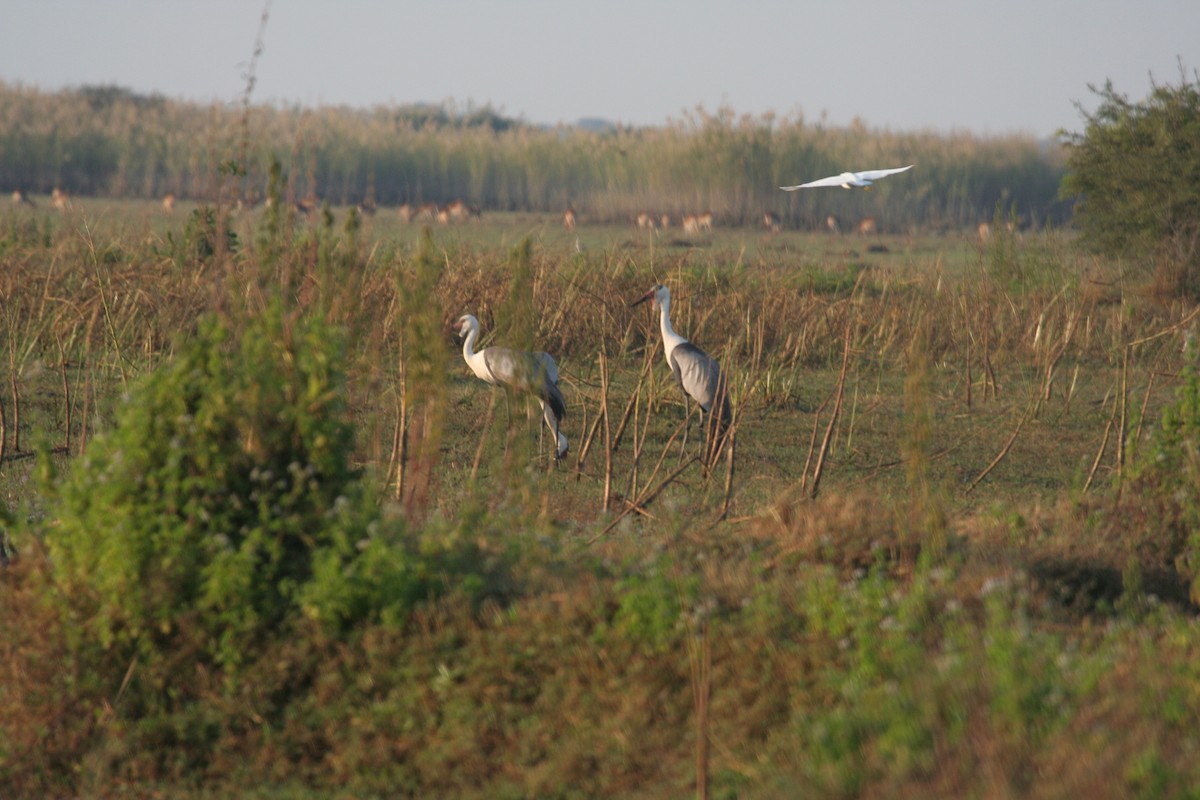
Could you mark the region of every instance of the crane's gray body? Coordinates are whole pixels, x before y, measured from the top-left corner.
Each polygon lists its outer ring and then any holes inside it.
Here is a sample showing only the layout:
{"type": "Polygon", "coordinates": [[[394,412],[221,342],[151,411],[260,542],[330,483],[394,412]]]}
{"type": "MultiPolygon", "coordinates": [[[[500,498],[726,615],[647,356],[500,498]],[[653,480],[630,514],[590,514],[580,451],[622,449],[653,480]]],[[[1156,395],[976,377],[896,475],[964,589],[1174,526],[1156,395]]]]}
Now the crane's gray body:
{"type": "Polygon", "coordinates": [[[480,352],[488,377],[480,376],[490,383],[533,395],[549,407],[558,421],[566,417],[565,400],[558,386],[558,369],[553,357],[544,352],[523,352],[501,347],[488,347],[480,352]]]}
{"type": "Polygon", "coordinates": [[[458,318],[459,335],[464,337],[463,354],[466,362],[476,376],[489,384],[533,396],[541,407],[544,420],[555,436],[556,442],[555,458],[560,460],[567,452],[569,445],[567,438],[559,429],[560,422],[566,415],[565,400],[558,386],[559,373],[555,360],[548,353],[519,351],[501,347],[488,347],[476,353],[474,346],[479,334],[479,322],[473,315],[468,314],[458,318]]]}
{"type": "Polygon", "coordinates": [[[706,413],[713,413],[713,406],[719,399],[720,405],[716,413],[721,422],[722,428],[727,426],[731,420],[731,412],[726,385],[717,362],[693,344],[685,341],[673,348],[666,358],[675,376],[684,392],[696,401],[706,413]]]}
{"type": "Polygon", "coordinates": [[[641,302],[652,299],[660,314],[660,329],[663,337],[665,358],[685,394],[695,401],[714,423],[710,429],[722,434],[732,421],[732,416],[727,386],[718,362],[701,349],[674,331],[670,321],[670,293],[666,286],[659,285],[654,287],[637,302],[641,302]]]}

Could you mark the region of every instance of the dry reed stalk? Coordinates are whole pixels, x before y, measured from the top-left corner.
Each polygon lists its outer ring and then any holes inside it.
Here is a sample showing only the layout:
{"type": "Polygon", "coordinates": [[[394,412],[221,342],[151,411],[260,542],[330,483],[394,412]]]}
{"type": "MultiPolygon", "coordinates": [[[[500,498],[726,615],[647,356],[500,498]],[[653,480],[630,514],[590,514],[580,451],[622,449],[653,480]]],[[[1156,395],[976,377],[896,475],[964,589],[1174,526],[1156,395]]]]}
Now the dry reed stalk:
{"type": "Polygon", "coordinates": [[[728,433],[727,450],[727,466],[722,509],[718,520],[725,519],[728,515],[731,503],[733,490],[735,469],[736,428],[732,427],[728,433]]]}
{"type": "Polygon", "coordinates": [[[397,417],[394,429],[392,450],[386,474],[389,481],[394,473],[394,499],[399,501],[403,495],[406,474],[408,430],[408,417],[406,383],[405,375],[406,371],[403,343],[401,341],[398,359],[398,384],[400,388],[397,397],[397,417]]]}
{"type": "Polygon", "coordinates": [[[1100,446],[1093,461],[1082,491],[1085,495],[1091,486],[1106,449],[1112,427],[1114,422],[1116,411],[1115,405],[1114,410],[1107,421],[1100,446]]]}
{"type": "Polygon", "coordinates": [[[1052,353],[1048,360],[1043,373],[1043,380],[1042,387],[1040,392],[1039,405],[1048,402],[1052,396],[1055,373],[1057,365],[1065,353],[1067,344],[1064,342],[1056,351],[1052,353]]]}
{"type": "MultiPolygon", "coordinates": [[[[636,497],[638,493],[638,478],[642,455],[654,415],[654,409],[656,398],[656,387],[652,370],[648,370],[639,378],[639,382],[635,389],[634,395],[640,399],[644,384],[646,398],[644,419],[639,430],[638,423],[638,412],[635,411],[634,422],[634,438],[631,469],[631,481],[630,496],[636,497]]],[[[666,455],[665,449],[646,483],[652,481],[666,455]]],[[[685,418],[685,422],[690,419],[690,413],[685,418]]]]}
{"type": "Polygon", "coordinates": [[[471,469],[468,480],[473,484],[475,482],[485,449],[486,442],[494,421],[494,415],[498,393],[494,391],[489,393],[489,403],[487,412],[473,459],[471,469]]]}
{"type": "Polygon", "coordinates": [[[61,339],[56,332],[56,339],[59,349],[60,360],[59,364],[63,395],[65,422],[65,439],[64,446],[67,453],[71,453],[72,407],[72,398],[67,369],[67,357],[61,339]]]}
{"type": "Polygon", "coordinates": [[[966,406],[969,411],[972,407],[973,377],[972,373],[971,352],[971,337],[969,333],[966,339],[966,362],[965,366],[966,372],[966,406]]]}
{"type": "Polygon", "coordinates": [[[1132,445],[1136,455],[1136,447],[1141,435],[1149,401],[1152,394],[1157,373],[1151,370],[1148,384],[1139,413],[1137,425],[1134,434],[1131,438],[1132,445]]]}
{"type": "MultiPolygon", "coordinates": [[[[600,532],[588,540],[588,544],[592,544],[606,535],[634,508],[643,508],[653,500],[688,467],[694,462],[699,461],[698,457],[693,456],[684,463],[678,466],[652,490],[644,492],[642,496],[627,504],[626,509],[621,512],[600,532]]],[[[661,457],[659,463],[663,463],[661,457]]]]}
{"type": "Polygon", "coordinates": [[[607,357],[602,349],[600,355],[601,389],[601,413],[603,420],[605,443],[605,460],[603,498],[602,508],[604,513],[609,513],[611,506],[613,469],[613,463],[614,442],[611,434],[608,397],[610,384],[607,357]]]}
{"type": "Polygon", "coordinates": [[[844,348],[842,365],[835,390],[834,404],[821,446],[818,452],[816,464],[813,471],[813,480],[809,496],[815,499],[817,495],[825,461],[836,424],[840,416],[844,395],[844,386],[848,368],[852,337],[852,325],[847,321],[844,337],[844,348]]]}
{"type": "Polygon", "coordinates": [[[15,362],[15,356],[10,353],[10,386],[12,399],[13,417],[13,447],[14,453],[19,454],[21,451],[20,436],[20,424],[21,408],[17,377],[17,370],[15,362]]]}
{"type": "Polygon", "coordinates": [[[1133,341],[1128,343],[1128,347],[1133,347],[1162,337],[1170,334],[1184,327],[1197,317],[1200,313],[1200,307],[1198,307],[1177,322],[1156,333],[1133,341]]]}
{"type": "MultiPolygon", "coordinates": [[[[610,449],[614,451],[619,447],[625,429],[639,399],[638,391],[631,394],[613,435],[610,449]]],[[[639,391],[652,368],[655,349],[648,349],[637,386],[639,391]]]]}
{"type": "Polygon", "coordinates": [[[88,440],[88,423],[90,416],[91,402],[93,398],[95,390],[91,371],[86,371],[83,389],[83,403],[81,411],[80,429],[80,433],[78,445],[78,454],[82,455],[86,449],[88,440]]]}
{"type": "Polygon", "coordinates": [[[702,621],[698,647],[695,641],[689,640],[688,652],[693,694],[693,702],[696,718],[696,794],[698,800],[707,800],[709,785],[709,754],[710,744],[709,721],[709,709],[712,686],[712,657],[709,620],[702,621]]]}
{"type": "Polygon", "coordinates": [[[579,452],[577,458],[576,467],[577,479],[581,477],[582,469],[588,455],[598,433],[603,423],[603,412],[598,412],[591,425],[590,429],[586,428],[586,422],[584,428],[587,431],[583,437],[579,452]]]}
{"type": "Polygon", "coordinates": [[[1129,348],[1122,348],[1122,361],[1120,379],[1119,415],[1118,434],[1116,454],[1116,466],[1118,486],[1118,496],[1120,495],[1123,485],[1123,466],[1125,462],[1125,439],[1128,391],[1128,368],[1129,348]]]}
{"type": "Polygon", "coordinates": [[[1024,425],[1033,414],[1038,405],[1036,401],[1029,405],[1010,437],[1001,450],[988,466],[969,484],[963,492],[964,496],[972,492],[977,485],[1005,458],[1018,436],[1024,425]]]}
{"type": "Polygon", "coordinates": [[[984,295],[983,299],[984,311],[982,344],[981,365],[984,383],[984,401],[989,400],[989,390],[991,400],[995,400],[997,395],[997,383],[991,359],[991,340],[992,318],[991,284],[985,272],[983,281],[984,285],[984,295]]]}
{"type": "Polygon", "coordinates": [[[818,434],[821,415],[832,399],[834,394],[830,393],[822,402],[814,414],[813,427],[810,435],[810,439],[808,451],[805,461],[799,488],[803,491],[807,488],[809,476],[809,470],[816,452],[816,445],[818,434]]]}

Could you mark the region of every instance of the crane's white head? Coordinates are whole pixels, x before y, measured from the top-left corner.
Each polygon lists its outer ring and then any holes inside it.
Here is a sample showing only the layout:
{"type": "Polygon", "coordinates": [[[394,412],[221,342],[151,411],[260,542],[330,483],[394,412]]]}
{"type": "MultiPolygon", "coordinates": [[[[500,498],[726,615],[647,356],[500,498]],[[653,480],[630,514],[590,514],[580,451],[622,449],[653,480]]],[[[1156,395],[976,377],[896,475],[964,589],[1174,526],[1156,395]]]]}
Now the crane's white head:
{"type": "Polygon", "coordinates": [[[670,297],[670,293],[668,288],[661,284],[657,284],[631,305],[635,306],[652,299],[655,307],[661,307],[669,303],[670,297]]]}
{"type": "Polygon", "coordinates": [[[464,314],[458,320],[456,324],[457,330],[459,337],[464,338],[472,331],[478,331],[479,327],[478,321],[472,314],[464,314]]]}

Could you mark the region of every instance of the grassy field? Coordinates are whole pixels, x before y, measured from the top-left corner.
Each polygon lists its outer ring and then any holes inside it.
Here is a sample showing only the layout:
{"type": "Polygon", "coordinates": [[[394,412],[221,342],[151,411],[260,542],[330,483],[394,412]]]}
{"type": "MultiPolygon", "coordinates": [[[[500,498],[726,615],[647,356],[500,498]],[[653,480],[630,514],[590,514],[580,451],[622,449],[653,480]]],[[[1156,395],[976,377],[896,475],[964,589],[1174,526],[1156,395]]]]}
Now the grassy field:
{"type": "Polygon", "coordinates": [[[426,233],[384,209],[357,222],[345,208],[311,222],[253,212],[231,217],[232,253],[187,203],[168,214],[148,203],[83,199],[67,215],[17,209],[0,216],[0,297],[6,334],[2,492],[18,557],[0,578],[0,600],[16,621],[0,652],[1,757],[20,795],[222,794],[234,787],[246,796],[813,796],[1185,796],[1195,785],[1199,698],[1188,520],[1197,492],[1187,436],[1177,486],[1152,466],[1173,458],[1159,435],[1165,412],[1185,415],[1192,308],[1157,293],[1151,280],[1076,252],[1069,233],[927,234],[865,236],[721,227],[703,236],[588,223],[567,233],[557,217],[494,213],[426,233]],[[298,612],[241,658],[206,657],[199,635],[180,622],[153,653],[90,641],[82,622],[58,615],[36,576],[56,573],[38,541],[66,523],[73,466],[123,418],[124,397],[187,350],[200,316],[211,311],[243,333],[275,296],[294,318],[321,318],[345,337],[343,417],[354,431],[350,458],[399,546],[437,557],[439,583],[398,618],[376,613],[332,633],[298,612]],[[471,377],[450,327],[462,312],[481,318],[485,344],[527,343],[557,356],[568,406],[569,457],[553,465],[534,413],[471,377]],[[674,328],[718,358],[730,377],[736,418],[733,455],[703,469],[694,419],[687,448],[679,441],[688,411],[666,365],[653,312],[628,305],[658,281],[672,287],[674,328]],[[55,678],[50,664],[65,659],[71,678],[55,678]]]}

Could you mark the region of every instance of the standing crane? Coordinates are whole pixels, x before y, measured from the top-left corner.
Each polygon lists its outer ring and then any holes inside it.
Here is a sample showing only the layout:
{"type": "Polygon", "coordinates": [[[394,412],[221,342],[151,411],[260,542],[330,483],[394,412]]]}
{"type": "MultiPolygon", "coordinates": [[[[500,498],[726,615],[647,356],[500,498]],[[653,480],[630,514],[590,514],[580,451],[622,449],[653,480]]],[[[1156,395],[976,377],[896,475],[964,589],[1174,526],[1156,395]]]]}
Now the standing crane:
{"type": "Polygon", "coordinates": [[[666,360],[685,394],[692,398],[708,416],[709,456],[716,456],[714,434],[723,437],[732,420],[726,381],[722,375],[718,363],[701,349],[684,338],[673,329],[669,318],[670,306],[670,290],[665,286],[660,284],[653,287],[633,304],[634,306],[651,299],[660,313],[660,325],[666,360]]]}
{"type": "Polygon", "coordinates": [[[499,386],[512,393],[522,393],[532,396],[541,406],[544,421],[556,437],[555,460],[561,460],[568,451],[568,439],[559,429],[559,422],[566,417],[565,400],[558,387],[558,369],[553,357],[544,352],[527,352],[498,347],[488,347],[477,352],[473,349],[480,331],[479,321],[473,315],[463,314],[457,322],[459,336],[464,338],[463,351],[464,360],[478,378],[494,386],[499,386]]]}

